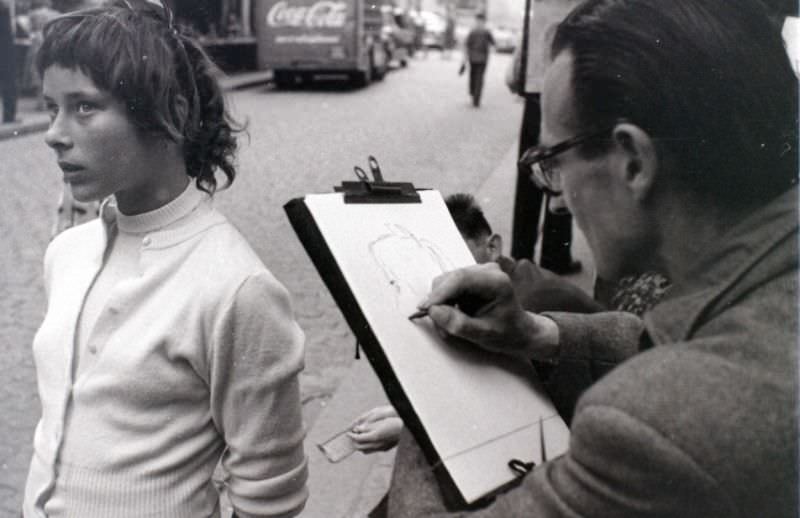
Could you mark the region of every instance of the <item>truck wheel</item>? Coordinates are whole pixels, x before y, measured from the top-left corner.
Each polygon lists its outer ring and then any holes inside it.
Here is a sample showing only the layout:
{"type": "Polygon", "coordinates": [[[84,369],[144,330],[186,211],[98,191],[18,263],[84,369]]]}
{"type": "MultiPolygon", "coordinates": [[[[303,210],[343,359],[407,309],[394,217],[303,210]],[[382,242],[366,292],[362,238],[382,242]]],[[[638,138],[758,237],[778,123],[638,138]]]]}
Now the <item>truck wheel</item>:
{"type": "Polygon", "coordinates": [[[372,69],[372,74],[373,78],[377,81],[380,81],[384,79],[386,72],[386,68],[384,67],[376,67],[372,69]]]}
{"type": "Polygon", "coordinates": [[[372,65],[368,65],[366,70],[360,71],[355,72],[355,82],[358,87],[366,87],[371,83],[372,79],[372,65]]]}
{"type": "Polygon", "coordinates": [[[279,89],[285,89],[292,85],[292,80],[293,78],[291,73],[287,71],[281,70],[275,70],[273,73],[273,79],[275,86],[279,89]]]}
{"type": "Polygon", "coordinates": [[[386,72],[386,63],[384,62],[382,66],[378,66],[375,64],[376,62],[374,55],[374,49],[371,60],[370,58],[370,63],[371,73],[374,80],[379,81],[383,80],[385,76],[386,72]]]}

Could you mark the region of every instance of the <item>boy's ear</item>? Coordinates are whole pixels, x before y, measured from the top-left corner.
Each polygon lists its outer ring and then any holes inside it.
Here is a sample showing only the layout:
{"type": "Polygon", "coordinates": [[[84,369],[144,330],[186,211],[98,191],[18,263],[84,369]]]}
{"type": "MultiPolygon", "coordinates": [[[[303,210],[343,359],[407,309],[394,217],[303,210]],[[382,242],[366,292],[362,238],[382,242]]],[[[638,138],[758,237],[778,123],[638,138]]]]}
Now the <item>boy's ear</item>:
{"type": "Polygon", "coordinates": [[[495,233],[489,237],[487,244],[487,248],[489,253],[489,259],[493,262],[497,260],[502,254],[502,238],[499,234],[495,233]]]}

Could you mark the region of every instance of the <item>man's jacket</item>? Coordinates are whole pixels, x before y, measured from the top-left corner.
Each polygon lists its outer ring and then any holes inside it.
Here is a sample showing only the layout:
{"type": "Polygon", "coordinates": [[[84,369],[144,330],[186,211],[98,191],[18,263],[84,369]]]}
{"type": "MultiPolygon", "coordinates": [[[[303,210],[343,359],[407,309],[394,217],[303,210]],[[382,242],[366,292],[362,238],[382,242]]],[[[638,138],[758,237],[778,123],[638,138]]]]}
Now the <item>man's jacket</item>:
{"type": "Polygon", "coordinates": [[[447,513],[422,456],[398,456],[393,487],[405,487],[405,494],[389,494],[390,516],[446,516],[466,514],[478,517],[567,517],[798,518],[798,408],[797,191],[792,189],[709,245],[697,261],[689,282],[674,285],[667,298],[641,320],[617,312],[588,315],[552,314],[561,331],[562,356],[550,382],[556,397],[570,399],[591,385],[578,399],[571,425],[570,450],[564,455],[533,470],[518,487],[496,498],[490,506],[472,513],[447,513]]]}

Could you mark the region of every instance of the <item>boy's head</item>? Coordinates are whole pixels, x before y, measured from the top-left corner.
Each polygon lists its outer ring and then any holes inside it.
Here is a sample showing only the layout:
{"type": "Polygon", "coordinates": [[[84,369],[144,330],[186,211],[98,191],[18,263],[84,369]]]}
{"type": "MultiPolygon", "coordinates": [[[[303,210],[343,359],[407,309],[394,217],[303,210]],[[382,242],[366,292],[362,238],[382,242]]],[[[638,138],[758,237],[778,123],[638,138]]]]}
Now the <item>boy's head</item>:
{"type": "Polygon", "coordinates": [[[127,0],[65,14],[49,22],[42,31],[44,40],[36,59],[37,68],[42,76],[53,65],[78,70],[91,79],[97,88],[110,93],[113,98],[125,104],[130,121],[143,133],[163,137],[182,146],[188,175],[197,179],[199,188],[210,191],[216,188],[215,169],[220,168],[231,182],[235,174],[232,159],[236,146],[233,129],[225,109],[224,99],[213,70],[213,65],[199,46],[173,25],[171,11],[149,0],[127,0]]]}
{"type": "Polygon", "coordinates": [[[468,194],[459,193],[448,196],[445,200],[448,209],[456,225],[477,263],[481,264],[494,261],[499,258],[502,252],[502,238],[497,234],[493,234],[492,230],[481,209],[478,205],[473,196],[468,194]]]}

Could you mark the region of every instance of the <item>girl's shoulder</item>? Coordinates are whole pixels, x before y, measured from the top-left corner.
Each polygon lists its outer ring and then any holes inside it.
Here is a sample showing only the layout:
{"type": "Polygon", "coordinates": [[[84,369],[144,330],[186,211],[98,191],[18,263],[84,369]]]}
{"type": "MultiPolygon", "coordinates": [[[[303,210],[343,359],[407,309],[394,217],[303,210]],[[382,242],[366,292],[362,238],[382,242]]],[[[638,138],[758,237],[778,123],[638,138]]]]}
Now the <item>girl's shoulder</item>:
{"type": "Polygon", "coordinates": [[[203,230],[197,237],[199,241],[192,245],[193,255],[203,269],[213,274],[217,281],[230,286],[240,284],[248,277],[270,272],[241,231],[220,212],[212,208],[202,224],[203,230]]]}
{"type": "Polygon", "coordinates": [[[52,237],[47,249],[47,254],[63,254],[78,253],[83,250],[94,249],[104,244],[106,237],[106,229],[101,219],[97,217],[67,228],[59,232],[52,237]]]}

